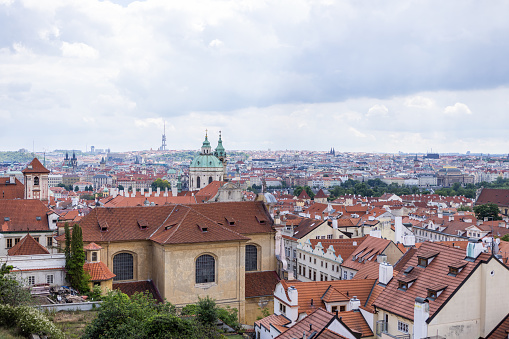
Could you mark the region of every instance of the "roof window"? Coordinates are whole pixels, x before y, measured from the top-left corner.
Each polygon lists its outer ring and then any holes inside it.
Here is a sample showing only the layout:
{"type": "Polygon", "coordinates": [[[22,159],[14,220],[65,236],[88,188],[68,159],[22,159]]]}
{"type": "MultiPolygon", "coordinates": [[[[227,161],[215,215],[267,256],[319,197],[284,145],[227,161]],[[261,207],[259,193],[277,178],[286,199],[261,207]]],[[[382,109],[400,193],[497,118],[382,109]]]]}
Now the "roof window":
{"type": "Polygon", "coordinates": [[[101,220],[100,222],[99,220],[99,224],[101,231],[107,231],[108,229],[108,223],[105,221],[101,220]]]}
{"type": "Polygon", "coordinates": [[[4,221],[10,221],[10,217],[4,217],[4,221]]]}
{"type": "Polygon", "coordinates": [[[427,288],[427,298],[434,300],[444,291],[447,286],[448,285],[442,284],[438,284],[427,288]]]}
{"type": "Polygon", "coordinates": [[[138,219],[137,221],[138,225],[140,228],[140,229],[144,229],[143,230],[148,228],[148,222],[146,220],[142,219],[138,219]]]}
{"type": "Polygon", "coordinates": [[[266,220],[257,216],[255,216],[257,221],[258,221],[259,224],[266,224],[266,220]]]}
{"type": "Polygon", "coordinates": [[[412,266],[407,267],[404,271],[404,274],[408,274],[412,271],[414,267],[412,266]]]}
{"type": "Polygon", "coordinates": [[[202,233],[204,233],[208,232],[208,228],[207,227],[203,227],[199,225],[197,225],[199,229],[202,233]]]}
{"type": "Polygon", "coordinates": [[[226,220],[228,225],[233,226],[236,224],[235,218],[234,220],[232,217],[225,217],[226,220]]]}
{"type": "Polygon", "coordinates": [[[41,217],[40,216],[36,216],[36,220],[39,221],[41,220],[41,217]]]}

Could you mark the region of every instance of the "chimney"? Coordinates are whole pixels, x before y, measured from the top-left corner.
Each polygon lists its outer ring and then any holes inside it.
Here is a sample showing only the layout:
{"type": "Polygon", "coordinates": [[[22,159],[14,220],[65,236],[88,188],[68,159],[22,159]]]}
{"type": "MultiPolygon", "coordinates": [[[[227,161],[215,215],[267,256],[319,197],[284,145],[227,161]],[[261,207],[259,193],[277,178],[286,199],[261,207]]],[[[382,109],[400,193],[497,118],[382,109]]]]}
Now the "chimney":
{"type": "Polygon", "coordinates": [[[338,223],[336,218],[333,218],[332,221],[332,225],[333,229],[337,229],[338,227],[338,223]]]}
{"type": "Polygon", "coordinates": [[[449,216],[449,221],[454,221],[454,216],[452,215],[449,216]]]}
{"type": "Polygon", "coordinates": [[[288,280],[293,280],[295,279],[293,271],[288,271],[288,280]]]}
{"type": "Polygon", "coordinates": [[[157,197],[160,196],[160,187],[157,187],[156,195],[157,197]]]}
{"type": "Polygon", "coordinates": [[[414,326],[413,331],[414,329],[413,338],[426,338],[428,333],[427,332],[427,325],[426,321],[429,317],[429,304],[427,299],[418,297],[415,299],[414,310],[414,326]]]}
{"type": "Polygon", "coordinates": [[[172,196],[175,197],[179,194],[178,193],[177,187],[174,183],[174,185],[172,185],[172,196]]]}
{"type": "Polygon", "coordinates": [[[152,196],[152,187],[149,187],[149,196],[152,196]]]}
{"type": "Polygon", "coordinates": [[[377,262],[380,263],[387,263],[387,255],[385,254],[380,254],[378,255],[377,256],[377,262]]]}
{"type": "Polygon", "coordinates": [[[402,243],[403,241],[403,230],[402,217],[398,217],[395,217],[395,243],[402,243]]]}
{"type": "Polygon", "coordinates": [[[140,193],[141,191],[141,196],[144,196],[145,194],[145,188],[141,188],[141,189],[140,193]]]}
{"type": "Polygon", "coordinates": [[[473,238],[469,238],[469,242],[467,246],[467,257],[475,260],[483,251],[484,247],[481,241],[481,239],[473,238]]]}
{"type": "Polygon", "coordinates": [[[361,303],[360,304],[360,300],[355,296],[353,296],[350,300],[348,306],[348,310],[351,311],[358,311],[361,303]]]}
{"type": "MultiPolygon", "coordinates": [[[[293,286],[289,286],[287,291],[291,307],[292,306],[298,306],[298,290],[293,286]]],[[[297,319],[293,320],[294,321],[297,319]]]]}
{"type": "Polygon", "coordinates": [[[379,265],[379,283],[383,285],[387,285],[391,280],[393,277],[393,266],[390,264],[386,262],[381,262],[379,265]]]}
{"type": "Polygon", "coordinates": [[[15,184],[16,181],[15,176],[14,174],[10,174],[9,179],[9,183],[11,184],[15,184]]]}

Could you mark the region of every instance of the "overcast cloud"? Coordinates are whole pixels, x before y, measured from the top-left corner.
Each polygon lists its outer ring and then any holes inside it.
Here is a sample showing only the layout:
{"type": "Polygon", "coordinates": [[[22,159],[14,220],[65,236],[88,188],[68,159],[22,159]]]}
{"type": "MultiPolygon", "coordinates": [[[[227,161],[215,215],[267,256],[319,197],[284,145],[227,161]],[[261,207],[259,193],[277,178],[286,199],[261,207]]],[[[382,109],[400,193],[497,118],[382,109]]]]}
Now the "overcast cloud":
{"type": "Polygon", "coordinates": [[[167,141],[169,149],[199,149],[207,128],[214,144],[221,129],[226,149],[296,149],[381,152],[462,152],[507,153],[509,149],[507,134],[509,122],[509,1],[368,1],[290,0],[178,1],[158,0],[136,1],[0,0],[0,124],[5,126],[0,134],[0,150],[31,149],[34,140],[37,151],[65,148],[85,149],[91,145],[116,151],[150,149],[160,147],[163,121],[167,124],[167,141]]]}

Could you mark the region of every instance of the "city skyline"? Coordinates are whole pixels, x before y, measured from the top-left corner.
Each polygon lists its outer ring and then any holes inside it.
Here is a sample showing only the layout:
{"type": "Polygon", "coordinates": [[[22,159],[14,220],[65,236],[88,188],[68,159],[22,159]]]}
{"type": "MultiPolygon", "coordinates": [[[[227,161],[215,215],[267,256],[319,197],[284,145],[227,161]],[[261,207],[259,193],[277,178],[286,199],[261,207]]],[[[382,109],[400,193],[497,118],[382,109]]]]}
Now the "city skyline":
{"type": "Polygon", "coordinates": [[[0,36],[0,120],[5,127],[0,137],[1,149],[13,151],[23,148],[40,152],[61,148],[80,149],[93,145],[114,151],[147,150],[160,148],[165,121],[167,149],[199,149],[208,128],[212,143],[216,142],[221,129],[226,150],[327,150],[334,146],[337,152],[424,153],[431,150],[438,153],[478,153],[505,154],[509,148],[505,127],[509,122],[509,66],[506,61],[509,56],[509,23],[505,18],[509,4],[501,1],[481,5],[456,1],[416,3],[401,1],[367,4],[351,1],[282,1],[275,3],[240,1],[168,3],[164,1],[125,1],[43,2],[0,0],[0,15],[3,32],[0,36]]]}

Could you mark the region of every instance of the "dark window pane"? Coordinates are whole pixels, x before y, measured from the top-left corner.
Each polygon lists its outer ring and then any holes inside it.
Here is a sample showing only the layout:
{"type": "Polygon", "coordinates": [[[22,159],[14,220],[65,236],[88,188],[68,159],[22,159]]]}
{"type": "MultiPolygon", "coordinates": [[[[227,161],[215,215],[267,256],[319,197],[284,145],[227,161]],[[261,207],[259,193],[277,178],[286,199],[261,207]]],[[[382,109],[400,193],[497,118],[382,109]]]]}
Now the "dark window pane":
{"type": "Polygon", "coordinates": [[[133,255],[128,253],[121,253],[114,256],[113,261],[113,272],[116,276],[113,280],[129,280],[133,279],[133,255]]]}
{"type": "Polygon", "coordinates": [[[204,283],[215,282],[215,259],[210,255],[201,255],[196,261],[196,283],[204,283]]]}
{"type": "Polygon", "coordinates": [[[246,245],[245,262],[245,271],[256,271],[257,269],[257,247],[253,245],[246,245]]]}

